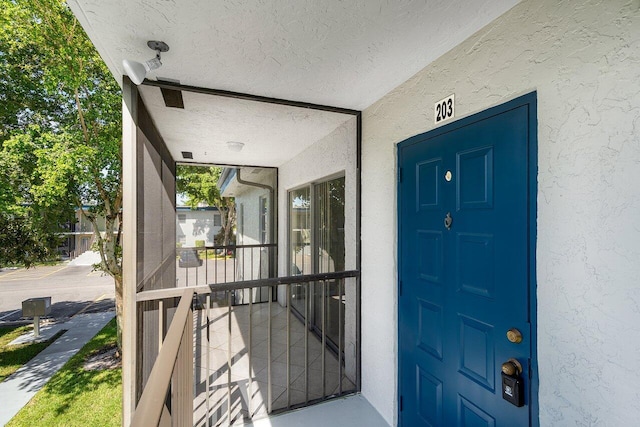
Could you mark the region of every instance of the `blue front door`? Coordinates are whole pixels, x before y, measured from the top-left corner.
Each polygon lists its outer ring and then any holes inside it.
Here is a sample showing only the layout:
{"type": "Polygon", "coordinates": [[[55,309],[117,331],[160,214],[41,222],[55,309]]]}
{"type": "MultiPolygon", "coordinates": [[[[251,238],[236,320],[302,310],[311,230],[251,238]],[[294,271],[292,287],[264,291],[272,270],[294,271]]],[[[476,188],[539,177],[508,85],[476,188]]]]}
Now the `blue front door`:
{"type": "Polygon", "coordinates": [[[402,142],[399,146],[399,363],[400,424],[405,427],[434,426],[530,426],[532,399],[530,374],[533,340],[530,289],[534,286],[530,269],[533,265],[532,251],[534,236],[530,222],[531,203],[535,203],[535,174],[530,171],[530,154],[535,116],[535,95],[529,95],[402,142]],[[523,386],[523,406],[519,407],[503,399],[501,365],[511,359],[517,359],[523,370],[518,377],[523,386]]]}

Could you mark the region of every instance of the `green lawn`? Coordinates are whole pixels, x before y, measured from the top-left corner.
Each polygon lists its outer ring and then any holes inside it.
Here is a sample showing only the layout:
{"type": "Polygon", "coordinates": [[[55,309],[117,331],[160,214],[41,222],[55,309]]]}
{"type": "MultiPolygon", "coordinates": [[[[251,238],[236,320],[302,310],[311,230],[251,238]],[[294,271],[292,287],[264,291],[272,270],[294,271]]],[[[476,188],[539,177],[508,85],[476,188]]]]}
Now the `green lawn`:
{"type": "Polygon", "coordinates": [[[17,327],[4,327],[0,328],[0,382],[1,382],[49,345],[55,338],[45,342],[12,346],[8,346],[9,343],[20,336],[32,330],[33,326],[21,326],[17,327]]]}
{"type": "Polygon", "coordinates": [[[113,346],[116,341],[116,328],[115,319],[108,324],[72,358],[65,365],[25,407],[8,423],[6,427],[58,426],[62,427],[81,426],[121,426],[121,418],[122,391],[121,383],[121,369],[117,369],[97,371],[84,371],[83,366],[85,358],[89,355],[105,347],[113,346]]]}

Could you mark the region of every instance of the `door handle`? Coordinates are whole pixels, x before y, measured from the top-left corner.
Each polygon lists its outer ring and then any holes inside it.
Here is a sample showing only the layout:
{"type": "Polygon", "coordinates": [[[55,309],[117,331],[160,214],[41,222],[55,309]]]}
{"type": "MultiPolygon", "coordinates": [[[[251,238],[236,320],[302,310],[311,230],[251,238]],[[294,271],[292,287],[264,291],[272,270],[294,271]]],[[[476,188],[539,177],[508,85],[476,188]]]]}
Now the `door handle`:
{"type": "Polygon", "coordinates": [[[512,358],[507,361],[503,363],[501,369],[504,374],[511,376],[517,376],[521,374],[523,369],[522,370],[522,366],[519,361],[513,358],[512,358]]]}

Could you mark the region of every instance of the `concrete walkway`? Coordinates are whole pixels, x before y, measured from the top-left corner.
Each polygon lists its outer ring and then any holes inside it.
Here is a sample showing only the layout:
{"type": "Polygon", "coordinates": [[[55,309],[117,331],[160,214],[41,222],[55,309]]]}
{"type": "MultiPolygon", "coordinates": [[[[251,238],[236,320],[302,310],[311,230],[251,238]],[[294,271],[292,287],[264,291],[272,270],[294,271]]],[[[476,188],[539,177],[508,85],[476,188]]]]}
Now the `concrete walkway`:
{"type": "Polygon", "coordinates": [[[71,266],[91,266],[100,262],[101,260],[100,254],[98,252],[90,251],[86,251],[76,258],[70,261],[68,265],[71,266]]]}
{"type": "MultiPolygon", "coordinates": [[[[33,330],[29,333],[20,336],[12,341],[8,344],[9,346],[26,344],[30,344],[38,342],[43,342],[48,340],[55,336],[59,331],[67,329],[65,321],[60,323],[46,324],[44,326],[40,326],[40,335],[36,338],[33,330]]],[[[44,324],[41,320],[40,325],[44,324]]],[[[33,325],[33,320],[30,324],[33,325]]]]}
{"type": "MultiPolygon", "coordinates": [[[[66,329],[67,331],[53,343],[4,381],[0,383],[0,400],[2,409],[0,411],[0,425],[4,426],[47,382],[53,375],[115,316],[115,311],[77,315],[65,322],[58,325],[55,329],[66,329]]],[[[42,333],[48,333],[52,332],[43,328],[42,333]]]]}

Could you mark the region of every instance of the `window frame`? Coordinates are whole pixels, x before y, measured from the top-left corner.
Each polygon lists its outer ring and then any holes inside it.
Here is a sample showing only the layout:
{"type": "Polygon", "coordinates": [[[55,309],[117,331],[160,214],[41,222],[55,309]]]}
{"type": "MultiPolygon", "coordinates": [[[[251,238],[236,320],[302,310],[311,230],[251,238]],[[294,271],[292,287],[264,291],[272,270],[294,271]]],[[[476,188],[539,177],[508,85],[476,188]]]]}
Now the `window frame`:
{"type": "Polygon", "coordinates": [[[269,226],[269,211],[268,200],[266,196],[260,196],[258,201],[259,205],[259,216],[258,220],[259,228],[259,243],[263,245],[268,243],[269,237],[268,238],[269,226]]]}
{"type": "MultiPolygon", "coordinates": [[[[310,203],[309,210],[310,214],[309,218],[310,240],[311,262],[311,271],[302,274],[313,274],[317,273],[317,263],[316,256],[317,252],[316,225],[316,193],[315,189],[317,185],[341,178],[345,180],[345,193],[344,197],[346,198],[346,172],[345,170],[314,180],[287,190],[287,222],[286,244],[287,258],[287,272],[292,275],[291,242],[292,223],[291,212],[291,194],[296,191],[303,189],[309,189],[309,197],[310,203]]],[[[347,242],[346,240],[347,236],[345,234],[345,251],[347,242]]],[[[345,219],[347,214],[345,205],[345,219]]]]}

